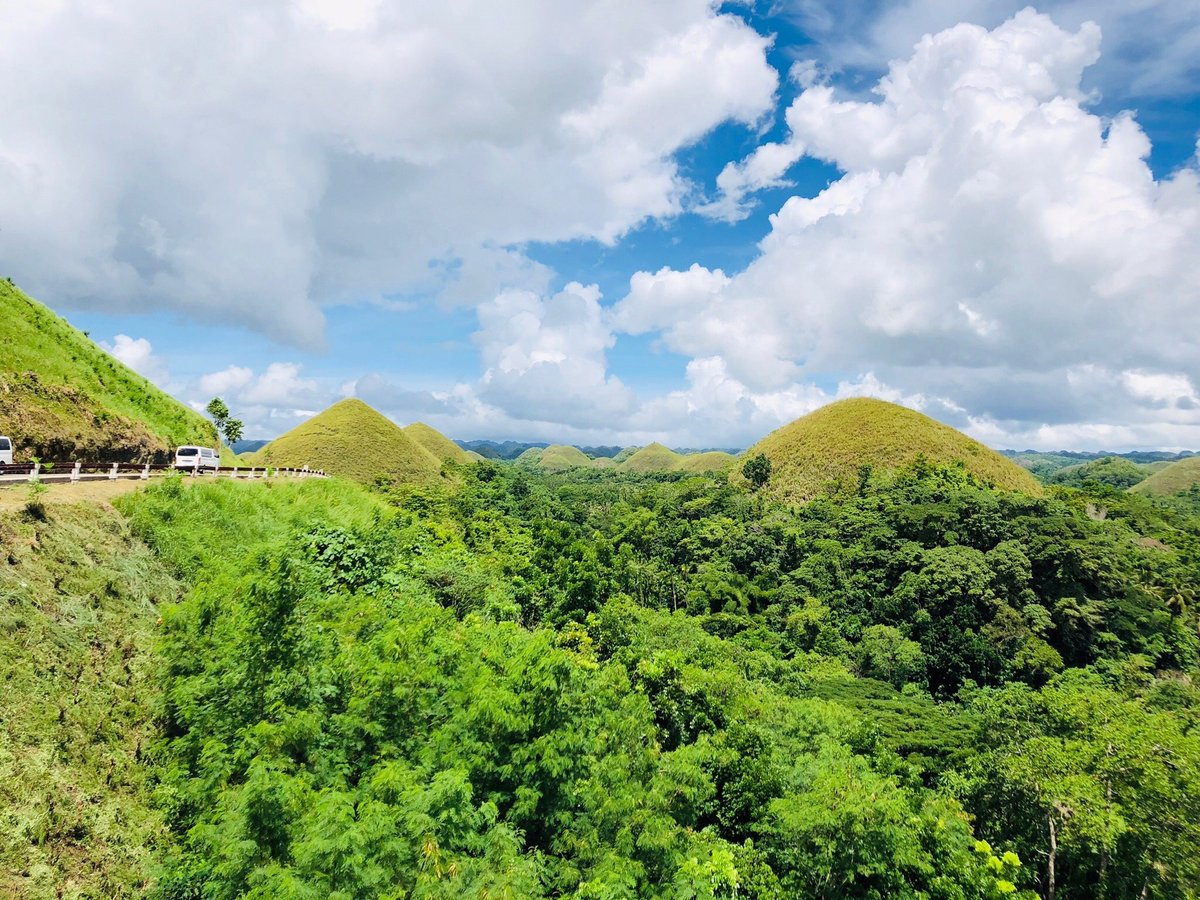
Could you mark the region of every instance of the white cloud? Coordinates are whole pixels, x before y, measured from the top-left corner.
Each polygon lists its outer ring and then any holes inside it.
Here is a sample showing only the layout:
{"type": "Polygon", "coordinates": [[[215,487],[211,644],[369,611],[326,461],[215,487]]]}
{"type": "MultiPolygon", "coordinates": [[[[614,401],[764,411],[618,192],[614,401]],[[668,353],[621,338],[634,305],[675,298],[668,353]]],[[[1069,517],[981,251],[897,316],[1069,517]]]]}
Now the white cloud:
{"type": "Polygon", "coordinates": [[[251,369],[230,364],[226,369],[202,376],[199,381],[199,386],[202,392],[215,396],[232,393],[241,390],[253,380],[253,373],[251,369]]]}
{"type": "MultiPolygon", "coordinates": [[[[1019,436],[1036,435],[1043,425],[1087,427],[1100,436],[1107,421],[1150,432],[1165,404],[1191,405],[1200,371],[1193,340],[1200,323],[1200,180],[1194,167],[1157,182],[1145,162],[1150,143],[1131,115],[1106,121],[1088,111],[1080,86],[1083,71],[1097,58],[1100,36],[1095,26],[1064,32],[1048,18],[1026,10],[992,31],[964,24],[921,40],[908,58],[893,63],[874,100],[841,99],[825,84],[803,91],[788,110],[788,147],[830,161],[845,174],[815,198],[791,197],[773,218],[758,259],[732,278],[700,268],[637,274],[614,319],[632,333],[658,332],[667,347],[696,360],[721,360],[724,374],[754,396],[773,395],[829,373],[868,372],[907,395],[947,397],[944,416],[955,424],[1019,436]]],[[[746,199],[735,191],[727,199],[734,210],[746,199]]],[[[757,154],[736,171],[750,172],[757,154]]]]}
{"type": "Polygon", "coordinates": [[[155,355],[150,341],[145,338],[133,338],[124,334],[119,334],[114,337],[112,344],[100,340],[99,345],[116,359],[144,377],[161,387],[168,383],[169,376],[166,364],[161,358],[155,355]]]}
{"type": "Polygon", "coordinates": [[[245,403],[268,406],[291,407],[308,402],[321,395],[316,379],[300,377],[301,365],[288,362],[276,362],[270,364],[265,371],[239,392],[238,399],[245,403]]]}
{"type": "Polygon", "coordinates": [[[478,309],[480,329],[475,336],[485,371],[478,389],[479,398],[517,417],[532,421],[555,422],[575,426],[620,420],[633,409],[633,393],[617,378],[607,373],[606,352],[616,340],[601,305],[598,288],[571,283],[558,293],[544,298],[528,291],[506,291],[478,309]]]}
{"type": "Polygon", "coordinates": [[[754,122],[770,111],[778,78],[764,57],[767,41],[736,16],[719,14],[708,0],[561,3],[554,0],[417,4],[390,0],[224,0],[183,6],[140,0],[105,6],[78,0],[31,4],[0,0],[0,107],[6,112],[0,150],[0,264],[30,291],[58,306],[119,311],[169,306],[201,320],[243,324],[275,338],[314,348],[323,342],[323,308],[335,303],[441,293],[447,302],[480,303],[506,287],[544,291],[547,274],[511,249],[526,242],[594,238],[610,241],[648,217],[675,215],[688,188],[671,156],[724,121],[754,122]]]}

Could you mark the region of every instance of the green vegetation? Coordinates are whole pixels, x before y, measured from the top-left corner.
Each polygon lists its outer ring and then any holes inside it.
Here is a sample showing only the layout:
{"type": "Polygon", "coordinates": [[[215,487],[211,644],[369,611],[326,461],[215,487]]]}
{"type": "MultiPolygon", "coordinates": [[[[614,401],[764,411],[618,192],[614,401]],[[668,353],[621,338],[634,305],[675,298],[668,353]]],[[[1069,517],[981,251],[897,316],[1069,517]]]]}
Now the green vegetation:
{"type": "Polygon", "coordinates": [[[395,460],[394,434],[433,466],[420,479],[298,480],[241,482],[173,477],[117,500],[119,510],[28,506],[0,523],[0,893],[22,897],[321,898],[886,898],[953,900],[1128,898],[1191,900],[1200,894],[1200,523],[1185,505],[1123,491],[1095,477],[1043,493],[999,487],[957,437],[885,405],[832,416],[800,430],[807,447],[838,447],[850,485],[828,485],[801,505],[787,489],[796,460],[769,447],[747,453],[734,473],[600,471],[578,448],[546,448],[519,465],[481,461],[440,478],[435,458],[368,406],[347,400],[298,429],[311,451],[343,441],[345,459],[395,460]],[[894,430],[909,443],[884,442],[873,430],[894,430]],[[548,454],[565,468],[539,472],[548,454]]]}
{"type": "Polygon", "coordinates": [[[45,505],[38,516],[0,513],[0,895],[7,897],[78,897],[107,898],[140,896],[153,871],[153,857],[164,852],[171,836],[164,815],[153,805],[152,745],[156,736],[155,713],[162,692],[153,653],[159,607],[177,599],[177,584],[161,562],[131,534],[127,523],[110,507],[45,505]]]}
{"type": "Polygon", "coordinates": [[[14,439],[18,458],[37,457],[50,460],[121,461],[167,461],[176,446],[186,444],[217,445],[216,431],[209,422],[104,352],[82,333],[6,281],[0,281],[0,357],[4,362],[0,374],[0,432],[14,439]]]}
{"type": "Polygon", "coordinates": [[[418,422],[406,426],[403,430],[412,440],[442,462],[464,464],[483,459],[478,453],[473,455],[433,428],[423,423],[418,422]]]}
{"type": "Polygon", "coordinates": [[[301,468],[305,466],[362,483],[422,483],[439,480],[442,462],[396,425],[360,400],[350,398],[341,401],[283,435],[249,457],[250,464],[301,468]]]}
{"type": "Polygon", "coordinates": [[[1146,466],[1139,465],[1121,457],[1112,456],[1086,463],[1065,467],[1058,470],[1047,479],[1048,483],[1059,485],[1066,485],[1079,488],[1091,482],[1121,490],[1131,487],[1146,479],[1150,472],[1146,466]]]}
{"type": "Polygon", "coordinates": [[[832,403],[773,432],[746,452],[747,458],[763,452],[771,461],[774,469],[768,489],[777,497],[796,503],[824,495],[847,495],[855,491],[864,476],[872,470],[882,472],[911,465],[921,459],[928,464],[961,464],[966,472],[987,484],[1037,495],[1042,489],[1029,473],[1007,459],[965,435],[916,411],[875,399],[857,398],[832,403]]]}
{"type": "Polygon", "coordinates": [[[1200,484],[1200,455],[1179,460],[1166,467],[1154,472],[1132,489],[1137,493],[1162,497],[1168,497],[1186,492],[1200,484]]]}

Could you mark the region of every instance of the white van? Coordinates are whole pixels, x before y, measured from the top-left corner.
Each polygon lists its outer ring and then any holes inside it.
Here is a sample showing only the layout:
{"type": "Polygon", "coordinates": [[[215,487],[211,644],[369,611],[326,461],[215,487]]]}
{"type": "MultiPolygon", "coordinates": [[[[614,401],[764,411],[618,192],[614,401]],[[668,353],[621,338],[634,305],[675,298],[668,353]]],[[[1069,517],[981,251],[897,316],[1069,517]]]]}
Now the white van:
{"type": "Polygon", "coordinates": [[[201,471],[218,469],[220,464],[218,451],[208,447],[192,446],[180,446],[176,451],[174,464],[177,469],[189,471],[199,470],[201,471]]]}
{"type": "Polygon", "coordinates": [[[13,445],[11,439],[5,436],[0,436],[0,464],[13,464],[13,445]]]}

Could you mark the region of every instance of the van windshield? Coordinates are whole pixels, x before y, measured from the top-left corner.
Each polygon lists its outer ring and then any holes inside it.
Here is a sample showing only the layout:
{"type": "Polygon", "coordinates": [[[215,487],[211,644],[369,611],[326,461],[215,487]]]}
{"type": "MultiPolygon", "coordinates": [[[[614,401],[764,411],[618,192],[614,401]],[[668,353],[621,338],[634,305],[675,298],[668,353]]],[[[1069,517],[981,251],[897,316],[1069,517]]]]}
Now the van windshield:
{"type": "Polygon", "coordinates": [[[198,448],[192,447],[180,447],[177,452],[177,456],[194,456],[198,454],[198,448]]]}

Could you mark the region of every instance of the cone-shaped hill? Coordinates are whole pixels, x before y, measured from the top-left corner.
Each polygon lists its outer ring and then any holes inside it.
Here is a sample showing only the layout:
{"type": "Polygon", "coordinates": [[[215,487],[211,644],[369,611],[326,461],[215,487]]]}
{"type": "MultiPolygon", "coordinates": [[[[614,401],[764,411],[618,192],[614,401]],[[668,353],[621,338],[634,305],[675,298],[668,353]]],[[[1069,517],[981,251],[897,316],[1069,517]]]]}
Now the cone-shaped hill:
{"type": "Polygon", "coordinates": [[[551,445],[543,450],[536,466],[543,471],[550,472],[560,472],[568,469],[592,466],[593,460],[576,447],[567,445],[551,445]]]}
{"type": "Polygon", "coordinates": [[[409,437],[439,460],[445,462],[451,462],[463,464],[475,461],[480,458],[477,453],[474,458],[465,450],[437,430],[421,422],[417,422],[406,426],[403,430],[409,437]]]}
{"type": "Polygon", "coordinates": [[[643,446],[618,465],[618,471],[633,473],[672,472],[677,469],[683,457],[674,451],[658,442],[643,446]]]}
{"type": "Polygon", "coordinates": [[[251,464],[297,467],[307,466],[363,483],[371,483],[380,478],[411,483],[423,483],[435,480],[440,476],[441,462],[390,420],[360,400],[351,398],[339,402],[271,442],[251,457],[251,464]]]}
{"type": "Polygon", "coordinates": [[[1200,484],[1200,455],[1184,458],[1154,472],[1144,480],[1130,488],[1130,492],[1160,496],[1172,496],[1200,484]]]}
{"type": "Polygon", "coordinates": [[[825,492],[843,493],[854,489],[861,466],[868,465],[879,471],[901,468],[923,456],[933,464],[963,463],[970,474],[997,487],[1041,495],[1042,487],[1028,471],[957,430],[910,409],[877,399],[853,398],[827,405],[778,429],[746,451],[744,459],[763,453],[773,462],[770,490],[779,497],[795,502],[811,499],[825,492]]]}
{"type": "Polygon", "coordinates": [[[660,472],[686,472],[696,474],[721,470],[733,462],[734,457],[727,453],[717,451],[689,454],[680,454],[659,443],[653,443],[636,450],[617,465],[618,471],[642,474],[660,472]]]}

